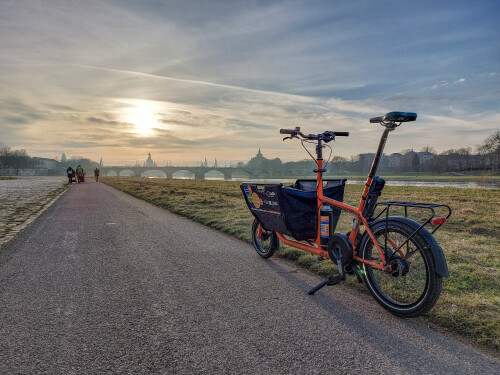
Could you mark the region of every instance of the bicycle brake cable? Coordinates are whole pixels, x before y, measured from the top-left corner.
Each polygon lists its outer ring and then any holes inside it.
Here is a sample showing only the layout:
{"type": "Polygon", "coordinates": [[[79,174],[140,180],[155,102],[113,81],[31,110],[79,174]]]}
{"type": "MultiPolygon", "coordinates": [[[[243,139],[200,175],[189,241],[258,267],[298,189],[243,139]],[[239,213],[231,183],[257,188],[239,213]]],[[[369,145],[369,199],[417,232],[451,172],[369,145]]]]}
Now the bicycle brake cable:
{"type": "Polygon", "coordinates": [[[324,165],[324,169],[326,169],[331,159],[333,150],[331,146],[327,144],[324,144],[323,147],[328,147],[330,150],[330,154],[327,160],[324,165]]]}
{"type": "Polygon", "coordinates": [[[317,161],[314,157],[305,146],[304,143],[312,143],[316,144],[316,142],[313,142],[305,139],[301,139],[301,142],[302,146],[314,161],[316,164],[317,162],[317,161]]]}

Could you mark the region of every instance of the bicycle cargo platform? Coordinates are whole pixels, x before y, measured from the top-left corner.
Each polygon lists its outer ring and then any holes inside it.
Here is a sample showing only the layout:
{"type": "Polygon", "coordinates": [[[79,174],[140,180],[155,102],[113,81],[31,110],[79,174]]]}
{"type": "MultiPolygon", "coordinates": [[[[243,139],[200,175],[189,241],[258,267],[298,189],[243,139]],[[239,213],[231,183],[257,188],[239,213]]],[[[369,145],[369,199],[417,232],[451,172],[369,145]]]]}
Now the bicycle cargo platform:
{"type": "MultiPolygon", "coordinates": [[[[306,240],[315,239],[317,235],[318,223],[316,180],[310,179],[299,179],[293,186],[285,186],[281,183],[271,183],[243,182],[240,187],[243,193],[249,209],[265,230],[273,231],[290,236],[298,240],[306,240]]],[[[327,197],[342,202],[343,198],[346,179],[324,179],[323,195],[327,197]]],[[[334,214],[331,226],[335,227],[340,216],[341,209],[331,206],[334,214]]]]}

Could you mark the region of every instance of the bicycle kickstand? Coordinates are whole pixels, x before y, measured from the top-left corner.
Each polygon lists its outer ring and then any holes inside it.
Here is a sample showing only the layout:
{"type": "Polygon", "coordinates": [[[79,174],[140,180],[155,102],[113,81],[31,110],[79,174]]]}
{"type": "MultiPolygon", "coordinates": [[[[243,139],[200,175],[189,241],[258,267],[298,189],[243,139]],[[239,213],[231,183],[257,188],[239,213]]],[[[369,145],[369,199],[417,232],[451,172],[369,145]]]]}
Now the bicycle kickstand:
{"type": "Polygon", "coordinates": [[[330,286],[339,284],[341,281],[345,280],[345,275],[341,259],[341,255],[340,253],[340,257],[337,258],[338,273],[330,275],[327,279],[322,282],[311,289],[308,293],[310,295],[314,295],[314,293],[326,286],[330,286]]]}

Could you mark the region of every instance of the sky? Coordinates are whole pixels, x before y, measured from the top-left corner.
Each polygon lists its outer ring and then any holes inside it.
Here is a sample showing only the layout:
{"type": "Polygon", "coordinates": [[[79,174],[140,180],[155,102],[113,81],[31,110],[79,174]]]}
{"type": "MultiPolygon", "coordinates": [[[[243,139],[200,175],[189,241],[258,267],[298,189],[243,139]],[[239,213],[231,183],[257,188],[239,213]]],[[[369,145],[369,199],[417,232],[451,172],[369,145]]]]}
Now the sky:
{"type": "Polygon", "coordinates": [[[278,129],[300,127],[306,133],[320,133],[326,130],[351,132],[350,138],[339,137],[332,146],[334,155],[348,157],[360,153],[375,152],[383,128],[368,119],[392,111],[417,112],[417,121],[404,124],[391,133],[386,148],[386,153],[429,146],[439,151],[479,145],[500,126],[500,1],[467,0],[375,1],[367,0],[331,1],[183,0],[179,1],[133,0],[1,0],[0,5],[0,143],[15,149],[26,149],[29,155],[52,158],[81,156],[97,161],[102,157],[105,165],[133,165],[146,161],[148,152],[159,165],[179,165],[218,160],[219,165],[247,161],[261,149],[264,156],[289,161],[308,157],[298,141],[283,142],[278,129]]]}

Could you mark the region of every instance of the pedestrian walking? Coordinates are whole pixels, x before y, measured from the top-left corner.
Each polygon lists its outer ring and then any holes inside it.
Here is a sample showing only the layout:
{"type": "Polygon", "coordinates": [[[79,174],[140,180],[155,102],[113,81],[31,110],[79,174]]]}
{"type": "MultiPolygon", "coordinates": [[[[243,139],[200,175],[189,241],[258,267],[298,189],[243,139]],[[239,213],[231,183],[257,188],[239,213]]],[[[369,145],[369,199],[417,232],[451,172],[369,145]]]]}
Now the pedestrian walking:
{"type": "Polygon", "coordinates": [[[71,184],[72,182],[76,182],[74,181],[75,175],[75,171],[70,165],[67,169],[67,171],[68,183],[71,184]]]}
{"type": "Polygon", "coordinates": [[[81,166],[82,165],[78,165],[76,169],[76,172],[78,183],[83,183],[84,181],[85,172],[81,166]]]}

